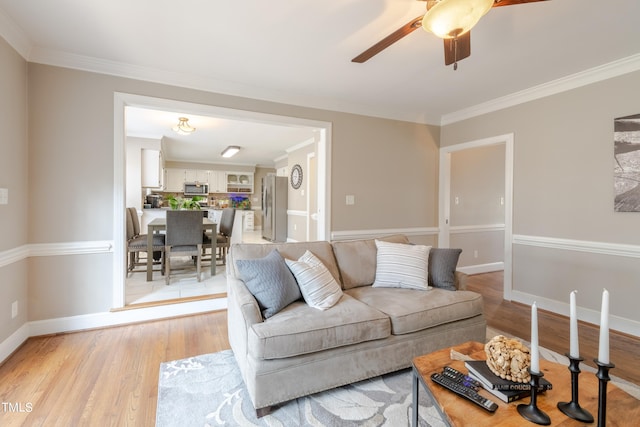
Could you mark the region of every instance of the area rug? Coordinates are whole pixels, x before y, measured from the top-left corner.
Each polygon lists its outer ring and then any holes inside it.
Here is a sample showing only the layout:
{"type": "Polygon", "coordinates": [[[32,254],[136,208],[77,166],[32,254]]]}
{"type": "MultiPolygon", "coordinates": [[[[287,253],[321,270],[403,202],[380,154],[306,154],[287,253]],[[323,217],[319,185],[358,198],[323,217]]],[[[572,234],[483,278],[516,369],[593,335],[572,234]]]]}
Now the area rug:
{"type": "MultiPolygon", "coordinates": [[[[363,426],[368,427],[390,427],[410,425],[412,402],[412,383],[411,370],[407,369],[290,401],[277,408],[273,413],[257,419],[231,349],[217,353],[207,354],[161,364],[159,380],[156,426],[161,427],[256,426],[281,427],[298,426],[329,427],[363,426]]],[[[420,393],[419,412],[419,426],[438,427],[445,425],[426,393],[420,393]]],[[[640,399],[640,387],[615,378],[612,382],[640,399]]],[[[541,358],[567,364],[565,357],[541,347],[541,358]]],[[[487,339],[502,333],[488,328],[487,339]]]]}
{"type": "MultiPolygon", "coordinates": [[[[258,419],[247,392],[231,350],[218,352],[161,364],[160,372],[156,427],[217,426],[301,426],[332,427],[363,426],[367,427],[382,426],[410,426],[412,397],[411,388],[412,380],[410,368],[400,371],[290,401],[277,408],[273,413],[258,419]]],[[[445,425],[426,393],[420,393],[419,412],[420,426],[440,427],[445,425]]]]}

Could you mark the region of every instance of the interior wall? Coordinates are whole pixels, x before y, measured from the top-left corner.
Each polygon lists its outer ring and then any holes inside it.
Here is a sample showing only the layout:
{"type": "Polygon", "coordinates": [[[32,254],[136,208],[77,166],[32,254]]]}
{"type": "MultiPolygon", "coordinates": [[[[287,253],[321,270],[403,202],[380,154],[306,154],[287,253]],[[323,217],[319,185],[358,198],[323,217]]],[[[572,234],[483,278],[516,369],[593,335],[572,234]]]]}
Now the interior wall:
{"type": "Polygon", "coordinates": [[[9,191],[8,205],[0,205],[0,268],[0,342],[12,335],[27,321],[27,305],[28,261],[24,256],[25,246],[28,242],[28,222],[26,213],[29,206],[30,197],[27,161],[28,149],[27,128],[28,124],[27,107],[27,62],[0,37],[0,126],[2,133],[0,140],[0,187],[9,191]],[[12,305],[16,301],[18,305],[18,316],[12,319],[12,305]]]}
{"type": "Polygon", "coordinates": [[[486,146],[470,148],[451,153],[450,168],[450,246],[463,249],[458,266],[463,267],[500,263],[504,261],[504,228],[505,216],[504,212],[505,180],[505,144],[495,144],[486,146]]]}
{"type": "Polygon", "coordinates": [[[288,181],[288,213],[287,222],[288,231],[287,238],[291,241],[303,241],[307,240],[307,206],[308,196],[306,184],[309,178],[309,171],[307,167],[307,154],[316,152],[316,144],[312,143],[288,153],[288,163],[287,168],[289,172],[288,181]],[[293,166],[297,164],[301,166],[303,173],[303,179],[302,184],[298,189],[294,189],[291,184],[290,174],[293,166]]]}
{"type": "MultiPolygon", "coordinates": [[[[437,128],[416,124],[260,101],[38,64],[28,64],[30,138],[29,176],[33,190],[28,197],[47,207],[45,221],[39,211],[29,211],[30,243],[50,243],[113,240],[114,92],[126,93],[328,122],[332,122],[331,182],[335,183],[332,192],[332,230],[357,230],[374,228],[436,225],[437,199],[437,128]],[[356,205],[345,208],[342,189],[344,184],[356,198],[356,205]],[[413,189],[400,199],[394,197],[400,190],[413,189]],[[74,118],[74,126],[69,126],[69,117],[74,118]]],[[[60,254],[58,262],[52,262],[52,257],[33,257],[30,264],[39,272],[28,288],[31,302],[30,321],[110,311],[111,300],[113,252],[88,256],[60,254]],[[40,295],[65,295],[43,302],[40,295]],[[92,268],[90,277],[84,273],[87,266],[92,268]],[[73,294],[73,302],[65,302],[73,294]]]]}
{"type": "Polygon", "coordinates": [[[570,290],[578,289],[579,318],[598,323],[602,290],[605,286],[611,294],[612,327],[636,334],[640,325],[640,313],[635,302],[640,298],[640,264],[636,261],[640,253],[638,227],[640,223],[640,213],[615,213],[613,207],[613,122],[614,118],[640,113],[640,103],[634,94],[640,92],[640,71],[628,74],[442,127],[441,144],[447,146],[507,133],[514,133],[513,268],[513,297],[526,302],[537,300],[540,306],[567,314],[570,290]]]}

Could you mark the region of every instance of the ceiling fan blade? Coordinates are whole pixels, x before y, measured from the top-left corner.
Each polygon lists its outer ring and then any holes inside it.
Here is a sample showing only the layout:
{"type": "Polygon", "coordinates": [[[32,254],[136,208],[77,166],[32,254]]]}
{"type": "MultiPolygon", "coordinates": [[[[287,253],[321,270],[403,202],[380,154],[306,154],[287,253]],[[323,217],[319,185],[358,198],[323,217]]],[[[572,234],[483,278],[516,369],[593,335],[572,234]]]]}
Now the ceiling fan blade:
{"type": "Polygon", "coordinates": [[[421,15],[403,26],[380,41],[351,60],[353,61],[351,62],[362,63],[366,61],[409,34],[421,26],[423,15],[421,15]]]}
{"type": "Polygon", "coordinates": [[[454,64],[463,59],[469,57],[471,52],[470,43],[470,31],[454,39],[443,39],[444,43],[445,65],[454,64]]]}
{"type": "Polygon", "coordinates": [[[495,0],[493,7],[496,7],[514,5],[528,3],[544,1],[548,1],[546,0],[495,0]]]}

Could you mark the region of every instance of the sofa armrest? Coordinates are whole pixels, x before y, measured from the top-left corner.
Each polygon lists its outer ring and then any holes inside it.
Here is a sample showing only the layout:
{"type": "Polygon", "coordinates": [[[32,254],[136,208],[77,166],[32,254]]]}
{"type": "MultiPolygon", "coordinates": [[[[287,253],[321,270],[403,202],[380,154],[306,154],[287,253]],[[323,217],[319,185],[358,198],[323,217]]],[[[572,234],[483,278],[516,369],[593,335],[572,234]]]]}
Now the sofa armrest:
{"type": "Polygon", "coordinates": [[[242,280],[227,276],[227,301],[228,309],[227,317],[229,341],[233,350],[237,357],[243,358],[246,356],[248,337],[248,331],[254,324],[263,322],[263,320],[259,305],[242,280]]]}
{"type": "Polygon", "coordinates": [[[454,278],[455,277],[454,281],[456,289],[459,290],[466,290],[467,284],[467,279],[468,275],[467,274],[457,270],[456,269],[454,278]]]}

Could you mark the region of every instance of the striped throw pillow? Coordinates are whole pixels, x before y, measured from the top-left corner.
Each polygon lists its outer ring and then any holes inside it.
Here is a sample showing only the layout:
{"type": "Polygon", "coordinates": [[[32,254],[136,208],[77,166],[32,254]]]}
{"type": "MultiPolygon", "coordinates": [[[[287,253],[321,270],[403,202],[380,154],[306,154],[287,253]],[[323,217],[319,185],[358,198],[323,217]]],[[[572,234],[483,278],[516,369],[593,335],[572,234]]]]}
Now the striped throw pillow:
{"type": "Polygon", "coordinates": [[[393,243],[375,240],[377,248],[377,260],[375,280],[372,287],[387,287],[404,288],[422,290],[428,290],[428,262],[430,246],[393,243]]]}
{"type": "Polygon", "coordinates": [[[330,272],[321,261],[311,252],[308,250],[296,261],[285,259],[287,265],[293,274],[297,282],[303,297],[307,304],[312,307],[317,309],[324,310],[328,309],[335,305],[341,298],[343,294],[342,289],[330,272]]]}

